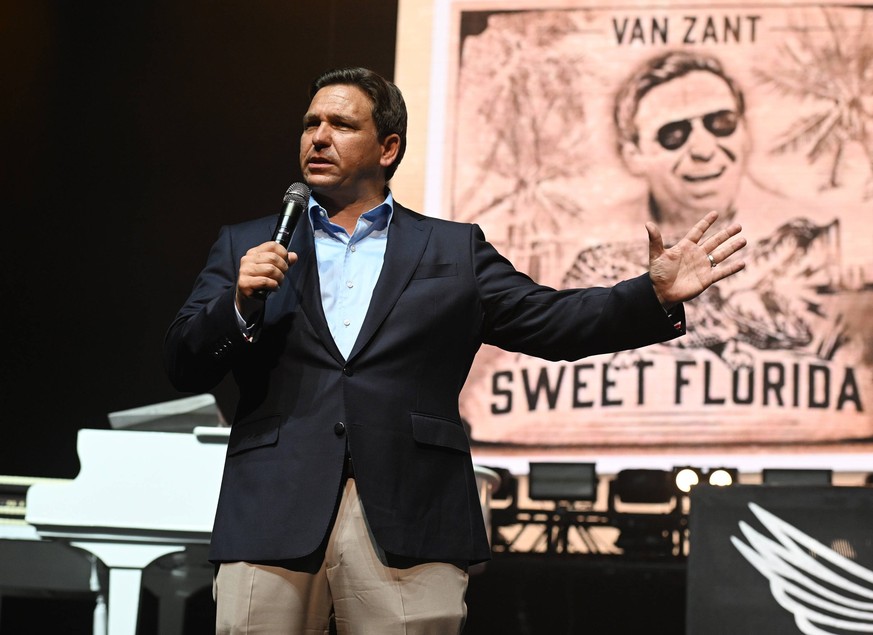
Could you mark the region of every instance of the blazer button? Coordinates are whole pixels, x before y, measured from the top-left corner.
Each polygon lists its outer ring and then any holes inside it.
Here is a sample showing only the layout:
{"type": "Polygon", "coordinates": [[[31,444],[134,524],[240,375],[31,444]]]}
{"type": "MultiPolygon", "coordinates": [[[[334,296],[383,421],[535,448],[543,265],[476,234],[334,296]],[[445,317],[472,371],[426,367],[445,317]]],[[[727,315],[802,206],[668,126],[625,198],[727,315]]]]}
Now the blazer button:
{"type": "Polygon", "coordinates": [[[345,425],[343,422],[339,422],[334,425],[334,432],[336,436],[341,437],[345,434],[345,425]]]}
{"type": "Polygon", "coordinates": [[[351,376],[353,375],[353,371],[351,367],[347,366],[343,368],[342,373],[346,376],[351,376]]]}

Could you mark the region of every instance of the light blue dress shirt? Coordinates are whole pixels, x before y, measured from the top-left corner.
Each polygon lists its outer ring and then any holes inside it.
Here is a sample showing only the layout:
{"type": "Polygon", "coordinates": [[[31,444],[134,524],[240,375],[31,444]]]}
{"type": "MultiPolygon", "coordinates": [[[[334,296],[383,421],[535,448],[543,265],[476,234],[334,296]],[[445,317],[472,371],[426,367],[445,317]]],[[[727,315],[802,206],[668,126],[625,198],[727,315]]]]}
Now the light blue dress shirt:
{"type": "Polygon", "coordinates": [[[340,352],[347,358],[352,350],[369,307],[373,292],[382,269],[394,204],[393,197],[390,193],[383,202],[360,217],[351,236],[340,226],[331,222],[326,211],[311,197],[309,203],[309,218],[313,232],[323,310],[331,333],[340,352]]]}

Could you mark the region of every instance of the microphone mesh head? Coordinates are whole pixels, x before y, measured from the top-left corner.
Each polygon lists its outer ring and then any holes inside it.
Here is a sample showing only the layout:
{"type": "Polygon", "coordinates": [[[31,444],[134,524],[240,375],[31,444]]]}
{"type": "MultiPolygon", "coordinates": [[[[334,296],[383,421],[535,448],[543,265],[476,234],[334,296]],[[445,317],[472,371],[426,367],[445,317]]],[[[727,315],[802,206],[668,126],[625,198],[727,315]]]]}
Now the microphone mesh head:
{"type": "Polygon", "coordinates": [[[295,199],[301,200],[305,203],[308,202],[310,195],[310,188],[303,183],[295,182],[287,190],[282,201],[287,203],[295,199]]]}

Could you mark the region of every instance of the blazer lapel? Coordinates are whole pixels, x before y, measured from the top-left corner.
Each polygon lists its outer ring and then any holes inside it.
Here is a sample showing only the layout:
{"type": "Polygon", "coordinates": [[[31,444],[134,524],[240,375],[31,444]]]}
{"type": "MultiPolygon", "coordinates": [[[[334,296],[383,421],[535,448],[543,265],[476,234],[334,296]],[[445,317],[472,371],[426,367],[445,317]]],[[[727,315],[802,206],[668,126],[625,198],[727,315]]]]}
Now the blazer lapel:
{"type": "Polygon", "coordinates": [[[391,222],[382,270],[374,291],[365,319],[354,346],[349,356],[349,360],[353,359],[368,343],[392,309],[411,278],[422,256],[430,236],[430,225],[420,221],[424,218],[412,213],[395,202],[395,211],[391,222]]]}
{"type": "MultiPolygon", "coordinates": [[[[275,306],[280,316],[291,310],[294,304],[298,303],[316,334],[330,354],[341,364],[345,361],[330,332],[323,309],[313,236],[308,218],[303,214],[298,222],[298,229],[294,232],[289,250],[298,254],[298,261],[291,267],[279,292],[275,306]]],[[[270,303],[268,299],[266,310],[270,311],[270,303]]]]}

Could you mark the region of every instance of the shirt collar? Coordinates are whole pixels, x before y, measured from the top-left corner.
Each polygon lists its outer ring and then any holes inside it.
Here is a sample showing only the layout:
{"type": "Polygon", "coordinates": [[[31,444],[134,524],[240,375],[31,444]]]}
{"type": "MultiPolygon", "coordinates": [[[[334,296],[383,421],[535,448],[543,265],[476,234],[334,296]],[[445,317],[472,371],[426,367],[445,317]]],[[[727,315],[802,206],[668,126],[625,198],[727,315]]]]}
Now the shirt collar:
{"type": "MultiPolygon", "coordinates": [[[[393,217],[394,207],[393,194],[389,191],[384,201],[361,216],[354,233],[358,239],[377,231],[386,231],[393,217]],[[362,220],[365,225],[361,227],[362,220]]],[[[345,233],[345,230],[338,225],[331,222],[326,210],[310,195],[308,207],[309,220],[313,231],[323,231],[332,237],[336,238],[338,233],[345,233]]]]}

